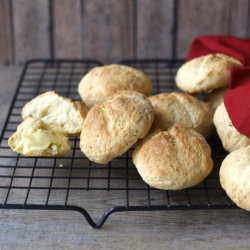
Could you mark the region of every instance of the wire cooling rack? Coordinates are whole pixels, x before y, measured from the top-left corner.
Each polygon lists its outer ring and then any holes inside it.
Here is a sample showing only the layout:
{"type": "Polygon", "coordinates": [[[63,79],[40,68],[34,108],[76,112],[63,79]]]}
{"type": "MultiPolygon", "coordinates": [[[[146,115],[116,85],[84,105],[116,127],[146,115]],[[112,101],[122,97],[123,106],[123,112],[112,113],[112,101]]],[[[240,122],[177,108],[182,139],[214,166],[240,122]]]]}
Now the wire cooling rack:
{"type": "MultiPolygon", "coordinates": [[[[40,94],[50,90],[54,90],[61,95],[76,100],[81,100],[76,89],[82,76],[94,67],[102,64],[96,61],[62,60],[33,60],[26,63],[0,137],[0,209],[7,209],[69,210],[73,210],[82,213],[90,225],[95,228],[100,228],[105,222],[109,215],[115,212],[128,211],[171,210],[214,209],[227,209],[238,208],[227,196],[220,186],[219,179],[219,168],[227,153],[222,147],[221,142],[216,133],[207,140],[212,149],[212,156],[214,163],[214,168],[211,174],[201,183],[194,187],[179,191],[169,191],[159,190],[149,187],[140,177],[132,161],[133,147],[124,154],[105,165],[90,162],[80,150],[79,145],[79,137],[70,139],[71,151],[63,157],[26,157],[12,151],[8,146],[8,139],[16,130],[17,125],[22,121],[21,114],[22,107],[33,98],[40,94]],[[95,215],[96,207],[103,208],[104,213],[99,222],[95,223],[89,213],[95,215]]],[[[176,87],[174,80],[177,70],[184,61],[156,60],[130,60],[119,62],[138,69],[144,72],[152,79],[154,87],[152,94],[166,92],[179,91],[176,87]]],[[[204,99],[204,95],[198,95],[199,99],[204,99]]]]}

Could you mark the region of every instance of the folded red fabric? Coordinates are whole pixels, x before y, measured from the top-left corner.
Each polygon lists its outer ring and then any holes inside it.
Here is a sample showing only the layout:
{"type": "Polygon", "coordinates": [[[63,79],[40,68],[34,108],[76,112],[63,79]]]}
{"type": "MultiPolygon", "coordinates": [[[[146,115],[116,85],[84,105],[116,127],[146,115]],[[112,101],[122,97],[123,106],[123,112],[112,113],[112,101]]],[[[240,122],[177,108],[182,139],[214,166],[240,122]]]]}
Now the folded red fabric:
{"type": "Polygon", "coordinates": [[[206,36],[202,37],[199,37],[194,40],[191,45],[187,59],[188,61],[194,58],[210,54],[221,53],[229,55],[235,57],[243,63],[243,68],[230,67],[230,84],[229,89],[226,93],[224,97],[224,103],[227,111],[234,127],[241,133],[245,135],[250,138],[250,70],[250,38],[244,39],[239,38],[231,36],[206,36]]]}
{"type": "Polygon", "coordinates": [[[234,57],[241,61],[243,64],[243,66],[250,66],[250,38],[244,39],[239,38],[231,36],[205,36],[201,37],[195,38],[191,45],[187,59],[187,61],[197,57],[207,55],[209,54],[220,53],[226,54],[234,57]]]}
{"type": "Polygon", "coordinates": [[[232,123],[237,130],[241,133],[245,135],[250,138],[250,67],[246,67],[242,68],[230,67],[230,86],[224,97],[224,103],[232,123]]]}

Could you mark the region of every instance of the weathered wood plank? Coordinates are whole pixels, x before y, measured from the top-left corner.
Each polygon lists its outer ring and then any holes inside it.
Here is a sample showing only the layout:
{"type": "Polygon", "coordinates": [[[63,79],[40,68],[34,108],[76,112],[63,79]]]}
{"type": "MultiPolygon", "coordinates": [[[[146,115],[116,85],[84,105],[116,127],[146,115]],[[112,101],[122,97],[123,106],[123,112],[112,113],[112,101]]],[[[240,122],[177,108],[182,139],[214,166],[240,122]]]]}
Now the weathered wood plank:
{"type": "Polygon", "coordinates": [[[250,1],[248,0],[231,0],[231,11],[230,30],[230,35],[237,36],[243,38],[249,37],[248,36],[247,31],[249,27],[249,7],[250,1]]]}
{"type": "Polygon", "coordinates": [[[0,129],[2,129],[2,127],[6,119],[7,113],[9,108],[11,104],[12,99],[14,95],[14,91],[16,88],[21,71],[21,68],[17,67],[9,66],[4,66],[0,67],[0,93],[2,93],[0,96],[0,129]]]}
{"type": "Polygon", "coordinates": [[[250,22],[250,0],[249,0],[248,7],[249,13],[248,11],[248,15],[247,24],[248,22],[247,29],[247,37],[250,37],[250,24],[249,26],[250,22]]]}
{"type": "Polygon", "coordinates": [[[0,210],[0,248],[4,250],[15,249],[80,249],[134,249],[138,250],[155,249],[172,249],[190,249],[194,250],[207,249],[249,249],[250,240],[249,235],[250,231],[249,226],[249,212],[241,210],[233,211],[226,211],[222,210],[212,211],[165,211],[143,212],[127,212],[112,214],[102,229],[96,230],[90,228],[82,215],[76,212],[46,211],[0,210]]]}
{"type": "Polygon", "coordinates": [[[111,63],[121,59],[133,58],[133,1],[129,0],[84,0],[83,27],[83,44],[84,58],[93,58],[101,61],[105,63],[111,63]]]}
{"type": "Polygon", "coordinates": [[[11,38],[11,31],[10,16],[9,1],[7,0],[1,0],[0,3],[0,65],[13,63],[12,62],[12,57],[11,38]]]}
{"type": "Polygon", "coordinates": [[[155,1],[147,0],[138,0],[137,7],[137,54],[137,58],[157,58],[162,59],[171,58],[172,54],[172,38],[173,16],[173,0],[159,0],[155,1]]]}
{"type": "Polygon", "coordinates": [[[55,58],[81,58],[81,30],[80,32],[81,17],[80,0],[53,0],[54,35],[54,54],[55,58]]]}
{"type": "Polygon", "coordinates": [[[14,32],[15,50],[16,64],[22,64],[27,60],[33,58],[50,58],[49,29],[49,6],[48,0],[35,0],[37,1],[29,0],[19,0],[17,1],[13,1],[14,32]]]}
{"type": "Polygon", "coordinates": [[[197,0],[179,0],[178,9],[178,14],[177,51],[177,58],[185,58],[187,55],[192,40],[198,36],[209,35],[223,35],[230,34],[230,2],[226,0],[219,1],[217,0],[205,0],[201,1],[197,0]]]}

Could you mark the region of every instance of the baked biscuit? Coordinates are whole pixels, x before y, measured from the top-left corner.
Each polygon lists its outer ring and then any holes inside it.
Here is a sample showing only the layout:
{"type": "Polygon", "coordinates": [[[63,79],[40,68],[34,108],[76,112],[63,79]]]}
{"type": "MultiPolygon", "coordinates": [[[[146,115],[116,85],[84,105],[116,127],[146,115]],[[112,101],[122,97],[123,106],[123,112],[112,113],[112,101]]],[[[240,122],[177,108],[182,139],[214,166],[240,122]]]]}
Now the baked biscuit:
{"type": "Polygon", "coordinates": [[[22,114],[23,119],[25,119],[30,115],[37,118],[42,119],[46,124],[59,126],[67,132],[70,137],[78,136],[80,134],[83,123],[86,117],[88,111],[87,107],[84,102],[80,101],[73,102],[71,98],[64,98],[58,94],[54,91],[49,91],[45,93],[38,96],[29,102],[23,107],[22,114]]]}
{"type": "Polygon", "coordinates": [[[22,123],[18,125],[17,130],[13,135],[9,138],[8,143],[12,150],[22,154],[26,156],[64,156],[67,152],[71,150],[68,140],[66,131],[60,129],[60,127],[56,127],[50,126],[46,124],[41,120],[33,117],[29,117],[22,122],[22,123]]]}
{"type": "Polygon", "coordinates": [[[224,100],[224,96],[226,92],[229,89],[226,87],[224,88],[222,88],[214,90],[209,94],[208,95],[205,100],[206,103],[211,103],[214,110],[215,110],[222,104],[224,100]]]}
{"type": "Polygon", "coordinates": [[[224,103],[223,103],[216,109],[215,114],[213,120],[218,134],[222,142],[224,149],[228,151],[229,152],[231,152],[238,149],[242,147],[246,147],[250,145],[250,139],[246,136],[237,131],[235,127],[233,125],[231,119],[230,119],[225,107],[224,103]]]}
{"type": "Polygon", "coordinates": [[[133,68],[127,66],[114,64],[108,66],[96,67],[83,77],[78,86],[78,91],[82,99],[90,109],[94,104],[105,102],[108,98],[110,96],[116,92],[126,90],[139,92],[147,96],[151,93],[152,89],[152,83],[149,77],[148,77],[142,72],[133,68]]]}
{"type": "Polygon", "coordinates": [[[224,54],[216,53],[218,54],[211,54],[192,59],[192,60],[187,62],[178,70],[176,78],[176,83],[179,88],[185,92],[191,94],[199,92],[203,92],[215,89],[229,86],[230,80],[230,74],[229,67],[233,66],[234,67],[242,67],[242,63],[235,58],[224,54]]]}
{"type": "Polygon", "coordinates": [[[171,127],[177,123],[183,123],[201,134],[207,139],[214,131],[213,119],[214,111],[210,104],[203,102],[199,100],[195,97],[187,94],[181,93],[173,92],[171,93],[162,93],[154,96],[150,96],[149,99],[151,101],[154,108],[154,120],[152,126],[154,128],[159,128],[164,131],[168,130],[171,127]]]}
{"type": "Polygon", "coordinates": [[[95,105],[89,112],[83,125],[80,142],[80,147],[83,153],[92,161],[103,164],[108,162],[127,151],[139,138],[144,138],[147,134],[151,127],[154,117],[153,107],[147,97],[140,93],[131,91],[121,91],[111,96],[106,102],[95,105]]]}
{"type": "Polygon", "coordinates": [[[161,131],[158,129],[151,130],[147,137],[137,143],[132,156],[133,157],[133,161],[140,175],[145,182],[152,187],[167,190],[179,190],[194,186],[200,183],[209,175],[213,168],[213,161],[211,158],[211,149],[202,135],[191,129],[184,124],[178,123],[172,127],[167,131],[161,131]]]}
{"type": "Polygon", "coordinates": [[[250,175],[250,147],[243,147],[229,154],[224,160],[220,169],[220,182],[222,187],[226,192],[227,194],[239,207],[250,211],[250,181],[249,183],[250,175]]]}

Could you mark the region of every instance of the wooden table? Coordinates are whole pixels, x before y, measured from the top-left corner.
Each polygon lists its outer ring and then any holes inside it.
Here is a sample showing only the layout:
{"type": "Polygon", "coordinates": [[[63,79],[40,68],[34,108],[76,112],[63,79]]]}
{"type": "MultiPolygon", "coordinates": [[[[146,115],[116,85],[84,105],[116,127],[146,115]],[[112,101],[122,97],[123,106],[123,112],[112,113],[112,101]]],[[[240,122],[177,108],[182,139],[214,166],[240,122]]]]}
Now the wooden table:
{"type": "MultiPolygon", "coordinates": [[[[128,212],[116,213],[111,215],[105,224],[100,230],[91,228],[81,214],[77,212],[45,211],[9,210],[0,210],[0,249],[93,249],[249,249],[250,241],[250,213],[243,210],[179,211],[128,212]]],[[[20,74],[21,68],[6,67],[0,69],[0,125],[2,126],[20,74]]],[[[103,210],[102,205],[111,207],[114,197],[103,197],[93,196],[87,201],[97,205],[91,210],[91,214],[96,221],[102,216],[103,210]]]]}

